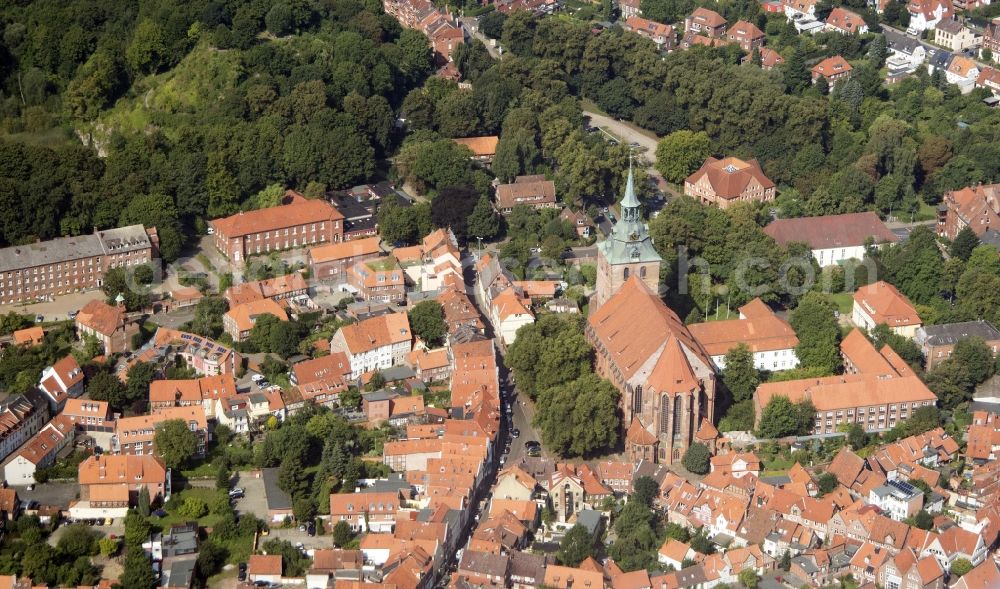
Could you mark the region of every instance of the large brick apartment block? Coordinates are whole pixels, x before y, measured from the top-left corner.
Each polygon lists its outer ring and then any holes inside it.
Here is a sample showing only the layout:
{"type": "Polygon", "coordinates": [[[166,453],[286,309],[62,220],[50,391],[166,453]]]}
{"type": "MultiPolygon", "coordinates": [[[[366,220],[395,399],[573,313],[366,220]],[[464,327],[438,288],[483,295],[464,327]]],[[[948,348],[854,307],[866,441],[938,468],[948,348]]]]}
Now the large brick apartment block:
{"type": "Polygon", "coordinates": [[[233,265],[242,266],[249,256],[294,248],[337,242],[343,239],[343,215],[325,200],[310,200],[290,189],[285,195],[284,204],[274,207],[238,213],[229,217],[209,221],[214,233],[216,246],[233,265]]]}
{"type": "Polygon", "coordinates": [[[148,263],[157,255],[158,241],[155,228],[147,229],[140,224],[125,227],[100,231],[90,235],[57,238],[52,240],[0,249],[0,304],[14,304],[101,287],[106,273],[110,268],[127,267],[148,263]]]}

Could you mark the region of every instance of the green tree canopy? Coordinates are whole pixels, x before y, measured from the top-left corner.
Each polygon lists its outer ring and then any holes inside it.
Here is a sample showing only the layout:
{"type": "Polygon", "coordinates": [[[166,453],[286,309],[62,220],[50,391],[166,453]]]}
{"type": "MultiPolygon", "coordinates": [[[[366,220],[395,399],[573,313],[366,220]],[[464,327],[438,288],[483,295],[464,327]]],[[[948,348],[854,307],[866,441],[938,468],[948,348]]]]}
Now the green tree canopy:
{"type": "Polygon", "coordinates": [[[175,469],[187,462],[198,451],[199,441],[196,433],[190,429],[182,419],[172,419],[162,422],[157,428],[154,437],[154,446],[158,455],[163,459],[165,464],[170,468],[175,469]]]}
{"type": "Polygon", "coordinates": [[[534,424],[540,429],[545,445],[560,456],[586,456],[612,447],[617,443],[620,424],[618,405],[619,393],[613,385],[592,373],[588,373],[573,381],[547,389],[539,395],[534,424]]]}
{"type": "Polygon", "coordinates": [[[704,162],[707,157],[711,155],[712,143],[705,131],[696,132],[683,129],[674,132],[659,141],[656,151],[656,168],[669,182],[681,183],[704,162]]]}
{"type": "Polygon", "coordinates": [[[710,453],[708,449],[705,445],[698,442],[693,442],[686,451],[682,459],[682,463],[687,470],[696,474],[704,474],[708,473],[710,465],[710,453]]]}
{"type": "Polygon", "coordinates": [[[433,348],[442,344],[447,333],[447,325],[445,324],[443,308],[437,301],[428,300],[418,303],[408,314],[409,320],[413,333],[422,340],[429,347],[433,348]]]}
{"type": "Polygon", "coordinates": [[[811,292],[802,297],[797,308],[792,312],[790,322],[799,340],[796,352],[801,366],[821,368],[832,373],[840,366],[840,357],[839,350],[840,332],[835,315],[836,305],[827,297],[821,293],[811,292]]]}
{"type": "Polygon", "coordinates": [[[564,537],[560,544],[560,548],[556,555],[558,562],[564,566],[575,567],[585,559],[594,555],[594,548],[595,542],[589,531],[582,524],[575,524],[564,537]]]}
{"type": "Polygon", "coordinates": [[[726,353],[722,373],[723,382],[733,396],[734,402],[738,403],[750,399],[760,382],[760,375],[754,363],[753,354],[747,346],[741,343],[731,349],[726,353]]]}

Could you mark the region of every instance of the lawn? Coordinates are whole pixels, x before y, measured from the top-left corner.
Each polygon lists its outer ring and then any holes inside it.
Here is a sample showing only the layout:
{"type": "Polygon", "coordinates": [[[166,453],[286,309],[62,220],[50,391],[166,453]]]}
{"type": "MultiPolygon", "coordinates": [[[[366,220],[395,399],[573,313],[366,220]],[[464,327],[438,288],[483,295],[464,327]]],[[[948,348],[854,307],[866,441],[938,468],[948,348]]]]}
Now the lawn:
{"type": "Polygon", "coordinates": [[[763,466],[765,471],[772,474],[783,474],[795,464],[791,459],[779,455],[771,459],[765,459],[763,462],[763,466]]]}
{"type": "MultiPolygon", "coordinates": [[[[228,501],[225,492],[214,488],[196,488],[192,487],[173,494],[165,509],[169,513],[164,517],[151,516],[150,520],[153,525],[164,529],[173,524],[183,523],[192,519],[178,513],[181,506],[187,498],[192,497],[198,498],[205,502],[211,510],[214,501],[221,499],[228,501]]],[[[213,527],[222,517],[218,515],[210,512],[196,520],[201,527],[213,527]]]]}
{"type": "Polygon", "coordinates": [[[837,293],[829,295],[832,300],[836,303],[838,310],[842,316],[850,316],[852,311],[853,301],[853,293],[837,293]]]}

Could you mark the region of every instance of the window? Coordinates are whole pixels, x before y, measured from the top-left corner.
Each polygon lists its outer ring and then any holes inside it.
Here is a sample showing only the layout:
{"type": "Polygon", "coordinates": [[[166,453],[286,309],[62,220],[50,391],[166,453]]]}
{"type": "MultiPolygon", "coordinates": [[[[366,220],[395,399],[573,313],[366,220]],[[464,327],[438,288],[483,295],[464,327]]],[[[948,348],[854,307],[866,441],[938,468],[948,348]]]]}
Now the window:
{"type": "Polygon", "coordinates": [[[627,280],[629,278],[630,272],[630,270],[627,266],[623,271],[623,279],[627,280]]]}

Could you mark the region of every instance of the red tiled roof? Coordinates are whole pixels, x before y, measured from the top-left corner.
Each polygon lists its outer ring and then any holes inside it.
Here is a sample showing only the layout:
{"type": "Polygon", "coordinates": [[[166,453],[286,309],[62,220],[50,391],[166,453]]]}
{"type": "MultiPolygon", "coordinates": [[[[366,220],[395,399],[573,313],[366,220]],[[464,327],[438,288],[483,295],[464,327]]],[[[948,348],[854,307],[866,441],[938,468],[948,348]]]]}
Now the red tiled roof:
{"type": "Polygon", "coordinates": [[[707,176],[708,181],[717,197],[728,199],[738,198],[751,182],[755,181],[764,189],[774,188],[775,184],[765,176],[757,160],[753,159],[746,161],[733,157],[722,158],[721,160],[710,156],[699,169],[688,177],[685,182],[691,184],[697,183],[702,177],[707,176]]]}
{"type": "Polygon", "coordinates": [[[228,217],[212,220],[208,223],[224,238],[237,238],[255,233],[280,229],[312,223],[330,222],[343,220],[344,216],[327,201],[318,199],[314,200],[307,199],[300,194],[290,190],[285,194],[292,199],[288,204],[262,209],[238,213],[228,217]]]}

